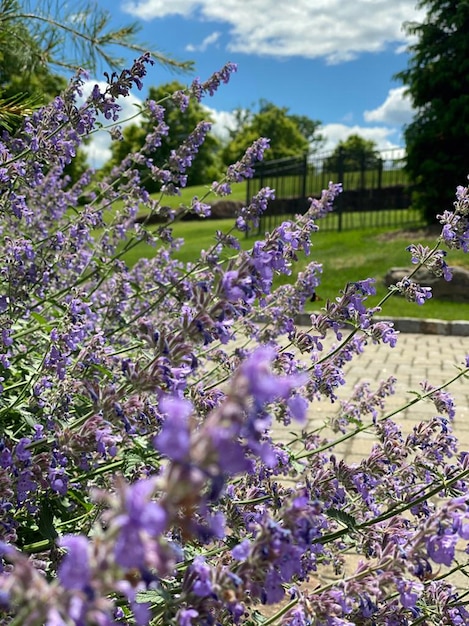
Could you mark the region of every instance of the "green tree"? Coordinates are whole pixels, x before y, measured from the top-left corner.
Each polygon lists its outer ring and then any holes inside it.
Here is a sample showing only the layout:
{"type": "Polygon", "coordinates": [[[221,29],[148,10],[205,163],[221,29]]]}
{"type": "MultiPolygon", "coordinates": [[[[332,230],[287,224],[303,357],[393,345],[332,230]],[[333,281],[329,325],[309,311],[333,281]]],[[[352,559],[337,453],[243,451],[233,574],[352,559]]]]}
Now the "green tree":
{"type": "Polygon", "coordinates": [[[380,157],[377,151],[375,142],[371,140],[367,140],[356,134],[352,134],[345,140],[339,142],[332,154],[325,162],[325,168],[330,171],[339,173],[357,171],[362,171],[377,167],[380,157]]]}
{"type": "Polygon", "coordinates": [[[318,141],[320,137],[318,130],[320,123],[303,116],[290,115],[285,107],[280,108],[269,102],[261,101],[258,113],[239,111],[236,116],[237,126],[230,134],[230,139],[222,152],[222,159],[225,166],[239,159],[250,145],[260,136],[270,138],[270,147],[266,154],[266,158],[270,160],[300,155],[311,150],[311,145],[318,141]]]}
{"type": "Polygon", "coordinates": [[[408,68],[397,75],[407,87],[413,105],[416,111],[413,120],[405,129],[407,156],[406,166],[412,181],[416,186],[415,202],[423,210],[428,222],[436,221],[436,215],[452,205],[456,186],[463,183],[469,172],[469,0],[420,0],[419,7],[428,10],[422,23],[413,22],[405,24],[406,32],[417,39],[409,48],[410,56],[408,68]]]}
{"type": "MultiPolygon", "coordinates": [[[[170,99],[166,99],[164,105],[166,110],[165,121],[170,129],[168,136],[162,137],[162,144],[152,156],[155,165],[163,167],[169,158],[171,150],[177,149],[183,140],[187,138],[200,121],[213,121],[208,111],[200,104],[192,99],[186,112],[181,112],[179,106],[170,99]]],[[[188,173],[188,185],[205,184],[216,178],[219,172],[218,161],[220,141],[210,132],[199,150],[188,173]]],[[[132,124],[125,127],[123,131],[123,139],[112,144],[112,158],[103,168],[106,172],[113,166],[121,162],[124,157],[130,153],[138,151],[143,145],[147,134],[153,130],[152,123],[146,115],[142,114],[142,124],[132,124]]],[[[175,91],[184,90],[184,85],[176,81],[156,87],[151,87],[149,91],[149,99],[159,102],[175,91]]],[[[149,179],[145,184],[148,191],[155,191],[159,188],[149,179]]]]}

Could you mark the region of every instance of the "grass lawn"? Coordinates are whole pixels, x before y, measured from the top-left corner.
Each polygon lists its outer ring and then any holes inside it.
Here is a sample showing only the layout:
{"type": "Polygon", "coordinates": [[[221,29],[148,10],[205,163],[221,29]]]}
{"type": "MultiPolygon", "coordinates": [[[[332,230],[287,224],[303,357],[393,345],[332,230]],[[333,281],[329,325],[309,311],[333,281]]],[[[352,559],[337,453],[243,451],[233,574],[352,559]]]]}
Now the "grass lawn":
{"type": "MultiPolygon", "coordinates": [[[[375,305],[388,292],[383,283],[384,276],[390,267],[399,266],[410,266],[410,256],[405,248],[411,243],[421,243],[425,245],[433,245],[435,239],[426,236],[424,231],[401,230],[386,228],[359,229],[340,232],[316,232],[312,238],[312,255],[307,258],[303,256],[293,269],[295,273],[301,270],[312,259],[323,264],[323,272],[321,284],[317,291],[321,300],[308,305],[308,311],[319,311],[327,299],[334,299],[346,283],[371,277],[376,279],[377,296],[368,299],[369,305],[375,305]]],[[[406,302],[402,297],[394,296],[384,306],[383,315],[391,317],[414,317],[453,320],[469,320],[469,304],[432,299],[428,301],[422,306],[406,302]]],[[[209,248],[214,242],[214,230],[228,231],[232,224],[232,220],[201,220],[177,223],[174,227],[174,234],[185,239],[185,244],[177,257],[184,261],[193,261],[197,259],[200,250],[209,248]]],[[[132,264],[141,256],[152,256],[155,250],[149,246],[139,245],[126,256],[127,263],[132,264]]],[[[469,259],[460,251],[450,251],[448,264],[469,267],[469,259]]],[[[240,236],[240,241],[243,248],[250,248],[256,239],[240,236]]],[[[288,282],[292,277],[278,276],[277,284],[288,282]]]]}

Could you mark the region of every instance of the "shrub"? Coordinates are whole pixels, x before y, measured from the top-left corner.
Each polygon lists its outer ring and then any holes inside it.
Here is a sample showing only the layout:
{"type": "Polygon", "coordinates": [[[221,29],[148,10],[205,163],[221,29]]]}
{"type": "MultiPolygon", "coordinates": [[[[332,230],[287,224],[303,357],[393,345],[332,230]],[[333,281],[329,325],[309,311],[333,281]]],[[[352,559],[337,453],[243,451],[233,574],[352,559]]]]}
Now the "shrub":
{"type": "MultiPolygon", "coordinates": [[[[396,381],[391,377],[373,391],[362,385],[333,421],[336,436],[309,430],[307,416],[320,398],[333,402],[344,380],[343,367],[373,342],[391,350],[399,338],[392,325],[373,318],[381,307],[367,308],[366,299],[374,290],[371,279],[350,284],[320,314],[312,316],[308,332],[295,326],[294,315],[315,292],[321,268],[313,261],[294,283],[271,290],[274,273],[288,273],[299,249],[308,253],[318,220],[330,210],[340,187],[332,184],[297,221],[285,222],[244,253],[234,235],[254,225],[274,192],[264,188],[239,214],[231,232],[217,234],[214,246],[188,265],[174,260],[172,254],[184,243],[172,237],[171,224],[189,211],[205,216],[211,208],[197,197],[190,206],[164,210],[145,190],[138,166],[145,164],[166,193],[176,193],[185,184],[186,171],[210,128],[200,124],[161,169],[149,157],[167,131],[162,103],[146,103],[155,124],[141,153],[131,154],[103,180],[97,182],[90,171],[71,187],[63,173],[83,139],[93,132],[99,112],[114,123],[120,113],[117,98],[140,86],[150,57],[144,55],[128,70],[110,76],[104,93],[96,87],[84,106],[76,104],[83,77],[78,74],[64,94],[27,120],[19,137],[2,137],[0,174],[3,245],[1,271],[0,314],[2,343],[0,412],[1,550],[4,564],[0,577],[2,622],[16,625],[207,624],[469,624],[469,614],[445,572],[455,568],[455,542],[469,540],[468,454],[459,451],[450,426],[455,411],[447,390],[426,385],[420,399],[433,399],[437,416],[405,438],[391,415],[381,410],[396,381]],[[352,466],[331,453],[335,437],[349,438],[365,429],[373,430],[378,440],[369,457],[352,466]],[[336,582],[310,587],[306,582],[329,564],[343,571],[345,550],[354,550],[363,560],[336,582]],[[144,239],[158,247],[156,256],[128,268],[122,260],[127,250],[144,239]],[[291,443],[271,437],[274,423],[288,432],[292,420],[302,434],[291,443]],[[141,207],[164,220],[152,231],[134,221],[141,207]],[[285,602],[275,613],[266,618],[262,606],[285,602]],[[337,344],[331,349],[323,348],[324,337],[333,335],[337,344]],[[118,199],[123,209],[109,211],[118,199]]],[[[455,211],[442,214],[443,233],[433,249],[411,246],[411,259],[451,278],[440,245],[468,249],[469,191],[459,186],[455,211]]],[[[260,137],[211,189],[219,195],[228,195],[230,184],[251,176],[269,141],[260,137]]],[[[172,97],[184,110],[188,99],[210,94],[236,69],[230,63],[204,83],[197,81],[172,97]]],[[[431,294],[408,277],[393,287],[382,303],[397,290],[421,305],[431,294]]],[[[468,376],[469,356],[456,376],[468,376]]]]}

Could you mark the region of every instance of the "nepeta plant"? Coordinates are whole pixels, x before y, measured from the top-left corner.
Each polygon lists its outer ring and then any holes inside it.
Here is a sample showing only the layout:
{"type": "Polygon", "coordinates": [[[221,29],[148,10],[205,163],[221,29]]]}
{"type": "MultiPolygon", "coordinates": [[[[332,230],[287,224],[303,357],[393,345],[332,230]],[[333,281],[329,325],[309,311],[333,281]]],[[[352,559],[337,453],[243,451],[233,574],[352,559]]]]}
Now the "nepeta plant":
{"type": "MultiPolygon", "coordinates": [[[[129,156],[102,181],[89,172],[73,185],[63,173],[80,143],[93,131],[99,112],[111,121],[119,120],[118,98],[141,86],[149,56],[144,56],[119,75],[112,74],[103,93],[96,87],[84,105],[77,105],[83,78],[79,74],[62,97],[32,115],[15,138],[4,134],[0,144],[0,203],[3,244],[0,267],[1,383],[0,408],[0,607],[3,624],[30,626],[153,624],[185,626],[225,624],[341,625],[468,624],[465,599],[452,584],[451,573],[468,565],[455,557],[457,544],[469,541],[469,454],[460,450],[450,427],[455,408],[445,385],[436,388],[424,380],[418,400],[433,399],[436,415],[404,436],[394,412],[386,414],[386,399],[394,391],[393,377],[373,389],[364,381],[338,409],[327,430],[311,431],[307,420],[319,399],[334,402],[344,379],[344,365],[357,358],[371,342],[391,350],[399,339],[392,325],[374,318],[395,290],[422,304],[431,294],[408,277],[393,288],[378,307],[369,308],[365,300],[375,290],[371,279],[348,284],[337,298],[312,318],[309,331],[295,326],[294,317],[315,292],[322,268],[312,261],[289,286],[273,287],[276,274],[290,274],[298,253],[309,253],[320,218],[330,210],[341,186],[332,184],[304,215],[283,223],[244,251],[235,233],[249,231],[275,192],[264,188],[235,218],[231,231],[215,233],[214,246],[188,265],[174,258],[183,242],[173,237],[172,223],[190,211],[204,218],[211,213],[206,198],[195,198],[189,207],[163,209],[164,194],[176,194],[185,183],[187,169],[210,128],[201,123],[161,167],[154,164],[152,155],[170,129],[165,122],[164,103],[146,103],[155,125],[142,150],[129,156]],[[334,444],[367,429],[377,438],[369,456],[352,466],[333,453],[334,444]],[[127,267],[125,253],[142,241],[155,245],[155,256],[127,267]],[[161,198],[150,197],[141,182],[147,174],[161,184],[161,198]],[[329,566],[340,576],[333,583],[323,577],[329,566]],[[273,426],[286,428],[282,439],[272,437],[273,426]],[[149,218],[141,224],[134,219],[143,208],[149,218]],[[356,568],[347,560],[350,553],[361,556],[356,568]],[[336,344],[327,350],[323,339],[332,335],[336,344]],[[288,434],[294,421],[298,436],[288,434]],[[159,225],[148,227],[155,214],[159,225]]],[[[443,231],[434,249],[411,245],[412,262],[451,279],[440,245],[467,250],[469,239],[468,189],[459,187],[454,211],[442,214],[443,231]]],[[[250,177],[269,144],[262,137],[210,189],[218,195],[230,194],[230,184],[250,177]]],[[[206,82],[197,81],[173,97],[185,111],[189,99],[211,95],[237,69],[230,63],[206,82]]],[[[469,374],[468,355],[455,378],[469,374]]]]}

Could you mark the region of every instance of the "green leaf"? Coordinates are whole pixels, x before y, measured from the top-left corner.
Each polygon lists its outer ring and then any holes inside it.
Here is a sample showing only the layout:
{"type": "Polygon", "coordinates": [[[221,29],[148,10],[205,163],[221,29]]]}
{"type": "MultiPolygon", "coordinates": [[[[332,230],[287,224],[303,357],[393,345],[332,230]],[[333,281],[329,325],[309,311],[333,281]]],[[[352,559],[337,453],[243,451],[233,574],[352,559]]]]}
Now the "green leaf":
{"type": "Polygon", "coordinates": [[[357,522],[355,518],[350,514],[342,510],[337,509],[332,507],[325,511],[327,516],[339,522],[351,530],[356,530],[357,526],[357,522]]]}
{"type": "Polygon", "coordinates": [[[59,536],[54,526],[54,514],[49,500],[43,500],[40,509],[38,517],[38,529],[41,535],[45,538],[50,540],[54,540],[59,536]]]}
{"type": "Polygon", "coordinates": [[[52,326],[48,320],[43,316],[40,314],[35,312],[31,312],[31,317],[39,324],[45,328],[43,329],[49,332],[52,330],[52,326]]]}

